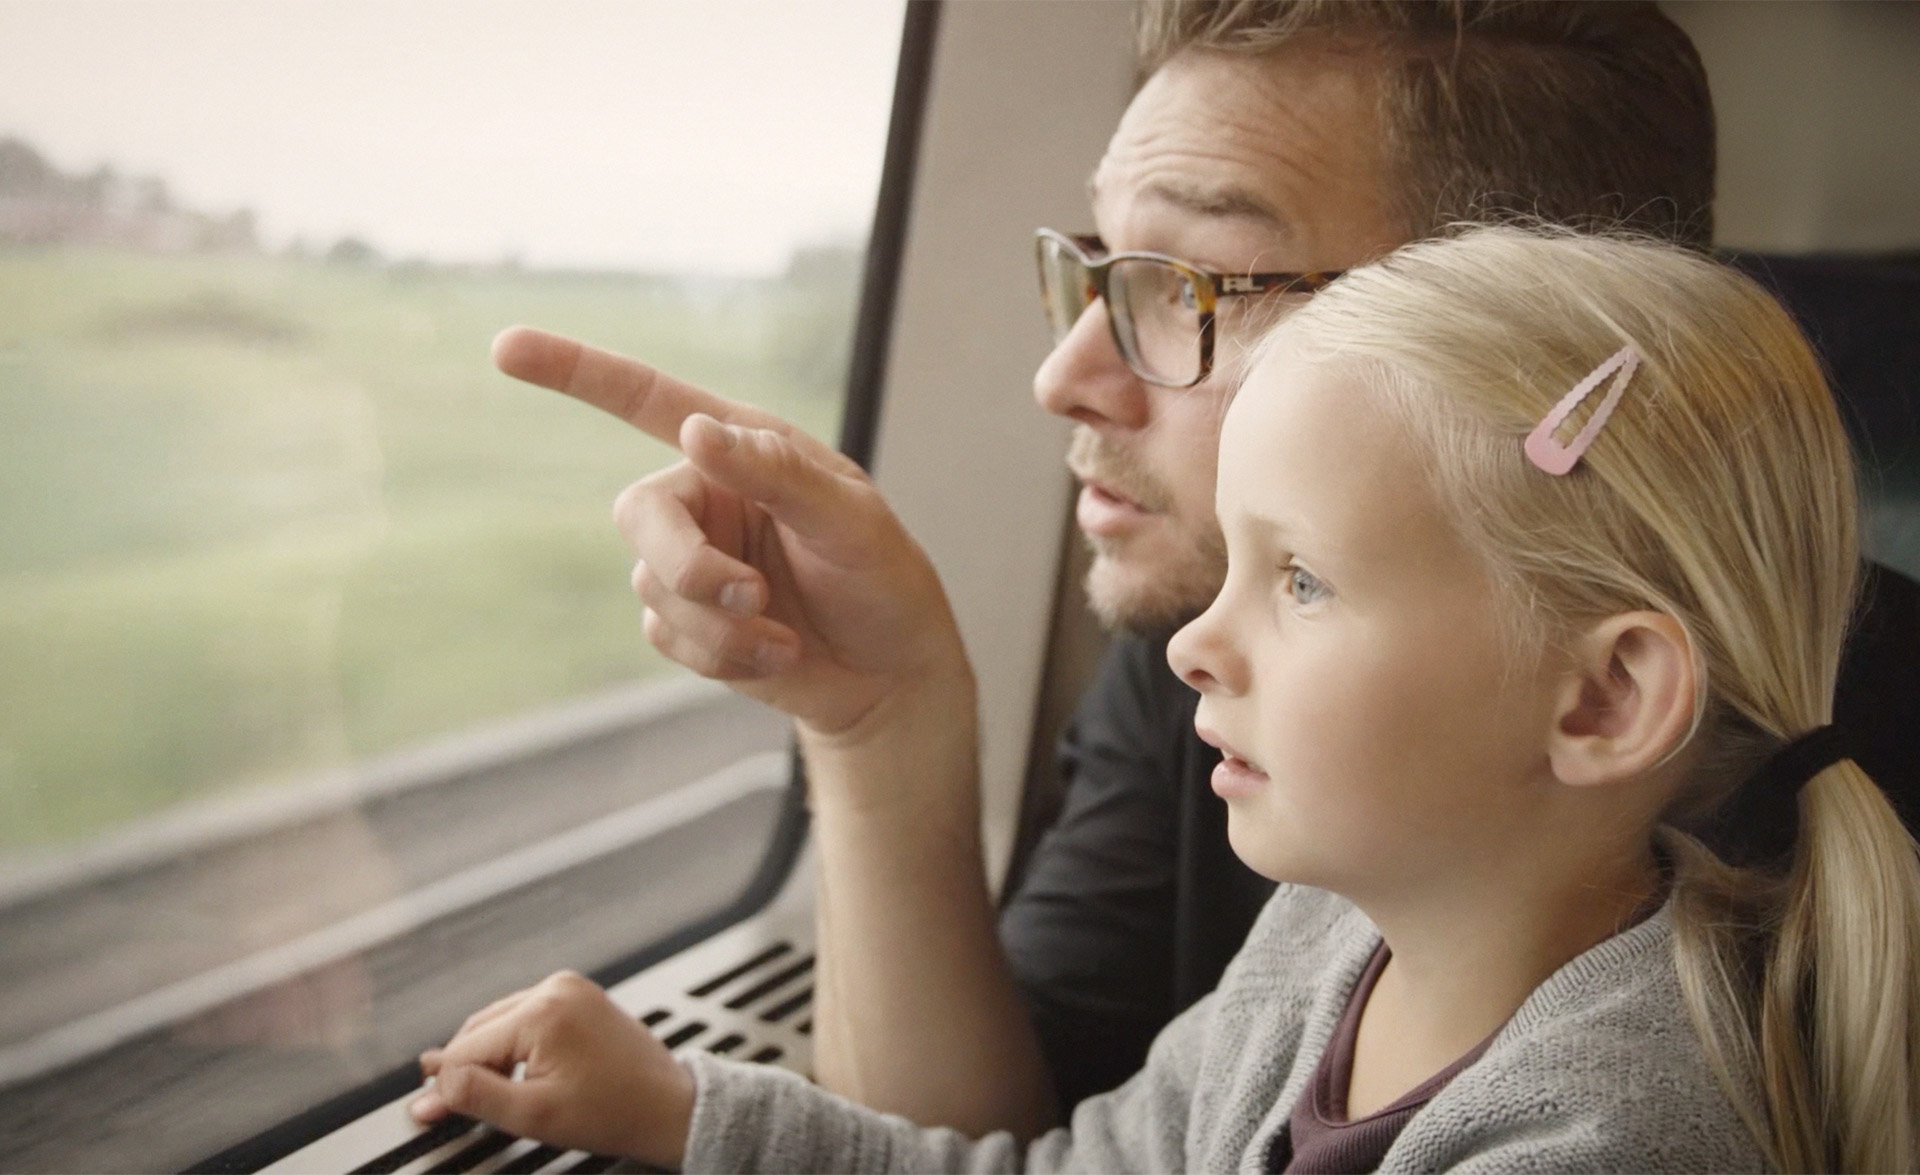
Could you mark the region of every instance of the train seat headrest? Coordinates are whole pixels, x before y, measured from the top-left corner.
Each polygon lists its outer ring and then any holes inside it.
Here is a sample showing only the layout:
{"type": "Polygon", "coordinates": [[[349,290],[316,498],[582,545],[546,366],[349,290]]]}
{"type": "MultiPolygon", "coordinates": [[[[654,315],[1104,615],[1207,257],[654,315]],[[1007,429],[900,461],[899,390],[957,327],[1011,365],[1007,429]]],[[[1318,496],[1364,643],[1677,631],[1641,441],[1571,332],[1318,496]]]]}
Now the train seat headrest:
{"type": "Polygon", "coordinates": [[[1884,788],[1909,829],[1920,831],[1920,587],[1911,576],[1920,572],[1920,253],[1796,257],[1737,253],[1726,258],[1773,290],[1796,316],[1825,363],[1844,417],[1865,471],[1864,493],[1876,522],[1868,531],[1875,564],[1869,571],[1836,702],[1836,717],[1856,738],[1864,766],[1884,788]]]}

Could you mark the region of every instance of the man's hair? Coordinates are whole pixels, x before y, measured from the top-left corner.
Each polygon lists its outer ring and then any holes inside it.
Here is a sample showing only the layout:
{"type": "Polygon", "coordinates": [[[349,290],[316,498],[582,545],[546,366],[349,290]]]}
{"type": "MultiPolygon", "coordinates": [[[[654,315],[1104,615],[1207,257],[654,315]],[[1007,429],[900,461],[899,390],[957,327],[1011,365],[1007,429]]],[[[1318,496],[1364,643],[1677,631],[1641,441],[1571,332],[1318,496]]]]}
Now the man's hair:
{"type": "Polygon", "coordinates": [[[1715,158],[1714,119],[1704,68],[1687,35],[1650,2],[1569,2],[1565,0],[1145,0],[1138,22],[1138,58],[1143,78],[1188,48],[1257,56],[1311,40],[1381,57],[1379,111],[1398,209],[1410,233],[1425,237],[1456,221],[1500,219],[1514,214],[1577,227],[1631,227],[1700,248],[1711,243],[1715,158]]]}

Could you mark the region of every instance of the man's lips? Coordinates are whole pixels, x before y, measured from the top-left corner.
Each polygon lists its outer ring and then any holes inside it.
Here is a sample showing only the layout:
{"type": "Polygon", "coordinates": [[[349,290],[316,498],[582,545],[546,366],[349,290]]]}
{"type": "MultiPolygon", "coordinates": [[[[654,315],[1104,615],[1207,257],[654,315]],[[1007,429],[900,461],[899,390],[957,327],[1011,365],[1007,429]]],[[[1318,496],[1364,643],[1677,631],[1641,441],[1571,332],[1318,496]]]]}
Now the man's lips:
{"type": "Polygon", "coordinates": [[[1083,484],[1076,508],[1076,520],[1082,530],[1091,535],[1116,537],[1142,524],[1153,513],[1137,501],[1110,488],[1097,480],[1083,479],[1083,484]]]}
{"type": "Polygon", "coordinates": [[[1136,499],[1117,489],[1108,483],[1090,476],[1081,476],[1083,487],[1105,498],[1133,509],[1145,511],[1145,507],[1136,499]]]}

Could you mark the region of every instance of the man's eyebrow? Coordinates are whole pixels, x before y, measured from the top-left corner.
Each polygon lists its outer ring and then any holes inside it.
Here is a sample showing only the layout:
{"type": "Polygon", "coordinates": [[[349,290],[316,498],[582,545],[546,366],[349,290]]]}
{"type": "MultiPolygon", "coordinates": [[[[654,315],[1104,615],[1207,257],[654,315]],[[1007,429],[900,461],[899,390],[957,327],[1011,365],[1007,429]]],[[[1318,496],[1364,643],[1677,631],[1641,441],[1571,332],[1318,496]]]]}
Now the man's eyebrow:
{"type": "MultiPolygon", "coordinates": [[[[1197,215],[1213,218],[1250,220],[1277,231],[1290,231],[1292,223],[1273,206],[1250,190],[1235,184],[1211,185],[1187,184],[1165,179],[1150,181],[1141,193],[1197,215]]],[[[1089,204],[1097,204],[1100,192],[1097,171],[1086,183],[1089,204]]]]}
{"type": "Polygon", "coordinates": [[[1270,204],[1249,190],[1235,185],[1206,186],[1183,184],[1165,180],[1149,182],[1142,194],[1161,200],[1181,209],[1206,217],[1253,220],[1275,229],[1289,228],[1287,220],[1270,204]]]}

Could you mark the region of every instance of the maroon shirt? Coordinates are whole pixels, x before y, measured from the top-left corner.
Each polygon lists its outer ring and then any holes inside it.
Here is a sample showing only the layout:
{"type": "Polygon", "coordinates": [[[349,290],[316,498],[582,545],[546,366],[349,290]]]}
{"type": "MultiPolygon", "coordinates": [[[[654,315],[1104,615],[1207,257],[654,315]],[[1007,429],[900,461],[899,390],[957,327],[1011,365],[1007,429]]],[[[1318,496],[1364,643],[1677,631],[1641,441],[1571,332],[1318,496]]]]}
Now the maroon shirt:
{"type": "Polygon", "coordinates": [[[1389,1105],[1356,1121],[1347,1119],[1347,1105],[1357,1033],[1364,1008],[1391,954],[1383,942],[1376,950],[1354,988],[1346,1008],[1292,1115],[1287,1129],[1276,1134],[1267,1158],[1267,1171],[1279,1173],[1327,1173],[1376,1171],[1401,1130],[1453,1077],[1477,1060],[1491,1043],[1493,1035],[1389,1105]]]}

